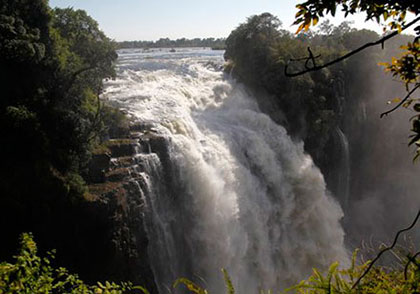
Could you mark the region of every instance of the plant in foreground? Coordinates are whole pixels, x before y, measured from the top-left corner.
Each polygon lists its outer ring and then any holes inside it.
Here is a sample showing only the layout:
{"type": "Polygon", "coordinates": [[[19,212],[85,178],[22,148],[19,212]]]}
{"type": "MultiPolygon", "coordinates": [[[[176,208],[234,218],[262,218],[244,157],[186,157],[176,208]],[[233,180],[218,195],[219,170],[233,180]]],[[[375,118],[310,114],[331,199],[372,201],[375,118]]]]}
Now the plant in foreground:
{"type": "Polygon", "coordinates": [[[312,274],[309,278],[286,290],[288,292],[303,294],[363,294],[390,293],[407,294],[420,293],[420,263],[409,256],[406,265],[398,269],[391,269],[380,266],[373,266],[366,273],[366,270],[372,261],[369,261],[361,265],[356,265],[356,260],[357,250],[353,255],[351,266],[347,269],[338,269],[338,263],[333,263],[325,274],[320,273],[318,270],[314,269],[312,274]],[[359,279],[364,274],[363,280],[359,279]]]}
{"type": "MultiPolygon", "coordinates": [[[[107,281],[103,283],[97,282],[96,286],[84,283],[76,274],[70,274],[66,268],[54,268],[49,260],[54,258],[54,251],[48,253],[49,257],[40,258],[37,254],[37,247],[31,234],[23,233],[21,239],[21,247],[14,264],[4,262],[0,263],[0,294],[34,293],[39,294],[60,293],[73,294],[112,294],[135,293],[150,294],[143,286],[136,286],[129,282],[117,283],[107,281]]],[[[357,250],[353,255],[351,266],[346,269],[339,269],[338,263],[333,263],[327,272],[323,273],[315,269],[309,278],[286,290],[282,293],[315,294],[369,294],[384,293],[407,294],[420,293],[420,252],[408,255],[400,268],[392,269],[372,264],[372,260],[360,265],[356,264],[357,250]]],[[[195,294],[210,294],[206,289],[186,278],[179,278],[174,283],[172,287],[176,288],[182,284],[191,292],[195,294]]],[[[222,269],[227,294],[235,294],[234,286],[226,270],[222,269]]]]}
{"type": "Polygon", "coordinates": [[[38,294],[60,293],[73,294],[111,294],[134,293],[140,293],[149,294],[149,292],[143,287],[124,282],[119,284],[107,281],[103,283],[98,282],[95,286],[86,284],[75,274],[70,273],[64,267],[52,268],[50,260],[54,258],[54,251],[48,253],[49,257],[40,258],[37,254],[37,247],[31,234],[24,233],[21,237],[21,247],[19,252],[15,259],[14,264],[4,262],[0,263],[0,294],[15,294],[19,293],[38,294]]]}

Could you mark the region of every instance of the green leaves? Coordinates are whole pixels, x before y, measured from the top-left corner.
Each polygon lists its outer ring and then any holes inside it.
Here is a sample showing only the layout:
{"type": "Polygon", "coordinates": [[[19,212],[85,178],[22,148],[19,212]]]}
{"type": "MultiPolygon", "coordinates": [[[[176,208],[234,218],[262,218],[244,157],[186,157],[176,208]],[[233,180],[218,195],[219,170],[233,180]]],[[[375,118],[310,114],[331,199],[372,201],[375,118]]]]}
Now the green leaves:
{"type": "Polygon", "coordinates": [[[340,269],[337,262],[333,263],[328,270],[324,273],[314,269],[312,274],[309,278],[290,288],[284,292],[292,292],[300,294],[358,294],[381,293],[389,293],[410,294],[415,293],[420,290],[419,283],[419,276],[420,270],[416,265],[408,266],[407,280],[404,276],[404,272],[401,268],[395,269],[386,269],[379,266],[372,268],[362,282],[355,287],[353,287],[356,279],[363,274],[369,263],[369,262],[360,265],[356,265],[356,258],[357,252],[354,252],[352,260],[352,265],[347,269],[340,269]]]}
{"type": "Polygon", "coordinates": [[[138,290],[145,294],[150,294],[143,286],[134,286],[130,283],[124,282],[119,284],[107,281],[103,283],[99,282],[95,285],[89,285],[84,283],[77,275],[69,273],[67,269],[61,267],[57,268],[51,267],[49,258],[42,258],[37,255],[37,247],[31,234],[24,233],[21,237],[21,247],[19,253],[15,258],[16,262],[14,264],[6,263],[0,263],[0,294],[46,294],[55,293],[78,294],[109,294],[138,293],[138,290]]]}
{"type": "MultiPolygon", "coordinates": [[[[32,235],[24,233],[21,238],[21,247],[19,253],[15,258],[15,263],[0,263],[0,294],[16,294],[29,293],[46,294],[55,293],[78,294],[111,294],[136,293],[151,294],[144,287],[125,282],[119,284],[107,281],[103,282],[98,282],[94,285],[89,285],[83,282],[77,275],[69,273],[67,269],[61,267],[57,268],[51,267],[49,258],[42,258],[37,255],[37,248],[32,235]]],[[[405,266],[405,270],[399,269],[385,269],[379,266],[374,267],[357,287],[353,289],[353,283],[365,270],[369,263],[357,265],[356,261],[357,251],[353,255],[351,267],[347,269],[340,269],[338,263],[334,262],[325,273],[315,269],[309,278],[290,288],[285,290],[286,293],[291,292],[301,294],[349,294],[388,293],[411,294],[420,290],[420,273],[418,254],[409,257],[411,261],[405,266]]],[[[208,294],[208,291],[185,277],[175,280],[173,287],[177,287],[181,284],[194,294],[208,294]]],[[[234,294],[235,292],[232,282],[226,270],[222,269],[223,276],[226,284],[227,294],[234,294]]]]}
{"type": "Polygon", "coordinates": [[[346,18],[350,14],[360,13],[361,12],[366,14],[366,20],[376,20],[379,24],[382,18],[386,22],[390,17],[393,21],[388,24],[388,27],[392,29],[400,29],[405,23],[406,15],[408,11],[418,14],[419,12],[419,5],[415,3],[415,0],[411,0],[399,1],[395,0],[387,1],[361,0],[342,0],[338,1],[334,0],[321,1],[317,0],[308,0],[295,6],[298,10],[295,16],[295,20],[294,24],[299,25],[299,27],[296,33],[298,33],[303,29],[307,30],[312,20],[312,26],[316,26],[317,20],[314,24],[313,20],[328,14],[335,16],[338,8],[344,13],[346,18]]]}
{"type": "Polygon", "coordinates": [[[197,294],[208,294],[207,290],[201,287],[190,280],[186,278],[180,278],[176,280],[173,285],[173,288],[175,288],[181,284],[185,285],[190,292],[197,294]]]}
{"type": "Polygon", "coordinates": [[[90,70],[89,75],[93,73],[97,78],[96,84],[106,78],[114,77],[115,73],[113,64],[118,56],[115,54],[116,44],[109,39],[99,28],[97,22],[89,16],[82,10],[74,10],[70,8],[61,9],[57,7],[53,12],[53,18],[52,25],[53,29],[57,31],[61,40],[56,40],[60,43],[61,48],[65,47],[68,52],[61,52],[63,58],[67,59],[67,65],[69,73],[75,73],[85,68],[90,70]]]}

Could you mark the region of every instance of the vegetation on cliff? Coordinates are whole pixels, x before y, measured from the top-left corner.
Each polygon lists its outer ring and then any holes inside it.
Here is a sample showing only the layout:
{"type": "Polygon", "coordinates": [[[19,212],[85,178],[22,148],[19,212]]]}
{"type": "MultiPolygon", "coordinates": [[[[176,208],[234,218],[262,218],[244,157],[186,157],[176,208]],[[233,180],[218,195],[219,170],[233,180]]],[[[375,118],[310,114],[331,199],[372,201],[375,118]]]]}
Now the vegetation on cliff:
{"type": "Polygon", "coordinates": [[[99,99],[104,80],[115,77],[114,64],[117,58],[115,43],[100,30],[97,23],[83,11],[70,9],[51,9],[46,0],[8,0],[0,2],[0,87],[2,92],[0,104],[0,130],[2,163],[0,167],[0,220],[3,238],[0,247],[0,258],[5,261],[13,255],[20,232],[31,231],[37,236],[41,248],[56,248],[60,251],[56,258],[71,268],[81,269],[86,277],[94,279],[102,271],[107,272],[101,253],[110,251],[109,237],[110,217],[105,204],[88,203],[84,198],[87,192],[88,167],[92,152],[105,136],[113,132],[118,132],[118,128],[126,123],[124,115],[119,111],[103,104],[99,99]],[[97,273],[92,271],[92,265],[97,269],[97,273]]]}
{"type": "MultiPolygon", "coordinates": [[[[388,57],[398,54],[398,48],[401,41],[407,40],[409,36],[399,36],[389,42],[384,50],[373,48],[362,53],[358,56],[324,69],[293,78],[288,77],[283,73],[286,65],[291,72],[300,70],[305,65],[305,61],[311,65],[311,60],[307,61],[304,57],[308,55],[308,47],[319,55],[316,62],[321,64],[352,50],[378,36],[374,31],[352,29],[347,21],[336,27],[332,25],[327,21],[321,24],[319,31],[310,31],[295,35],[281,28],[281,22],[275,17],[268,13],[252,16],[232,31],[226,42],[225,58],[227,62],[226,70],[231,71],[235,77],[257,91],[262,91],[274,97],[275,103],[284,114],[282,123],[293,136],[303,139],[305,143],[305,149],[311,154],[318,166],[322,167],[333,166],[335,161],[328,150],[332,146],[337,127],[343,128],[343,118],[353,112],[358,103],[368,98],[372,93],[375,76],[379,76],[381,69],[375,64],[388,57]]],[[[392,85],[382,85],[388,87],[390,92],[395,92],[392,85]]],[[[386,101],[384,96],[384,109],[386,101]]]]}
{"type": "Polygon", "coordinates": [[[420,157],[420,106],[419,99],[415,95],[420,86],[420,27],[418,23],[420,20],[420,6],[418,2],[409,0],[403,2],[394,0],[385,2],[381,1],[362,0],[352,1],[339,1],[331,0],[327,1],[309,0],[297,5],[298,10],[295,23],[299,25],[297,32],[304,30],[307,31],[311,25],[314,27],[322,16],[330,14],[334,17],[338,8],[345,13],[345,16],[358,13],[366,15],[366,21],[375,19],[378,24],[382,23],[385,34],[380,38],[372,38],[338,58],[325,62],[317,62],[317,58],[308,47],[310,55],[300,60],[306,60],[305,68],[291,73],[284,69],[287,76],[296,76],[319,70],[346,59],[361,52],[367,48],[380,45],[383,47],[404,30],[414,27],[416,35],[404,40],[400,42],[402,51],[397,56],[393,56],[391,62],[381,62],[387,72],[389,72],[404,84],[406,93],[404,98],[397,97],[392,100],[396,105],[389,110],[382,113],[381,117],[388,115],[401,107],[408,108],[417,114],[411,117],[412,126],[409,144],[417,146],[415,153],[414,160],[420,157]],[[412,18],[406,17],[409,14],[412,18]],[[392,31],[387,32],[388,28],[392,31]]]}

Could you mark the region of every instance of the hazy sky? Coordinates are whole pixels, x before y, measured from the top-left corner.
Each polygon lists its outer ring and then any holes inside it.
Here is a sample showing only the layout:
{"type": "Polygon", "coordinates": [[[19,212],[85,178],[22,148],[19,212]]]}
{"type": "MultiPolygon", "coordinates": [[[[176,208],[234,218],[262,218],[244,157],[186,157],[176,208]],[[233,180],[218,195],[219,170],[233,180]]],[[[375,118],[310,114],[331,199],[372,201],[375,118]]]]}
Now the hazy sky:
{"type": "MultiPolygon", "coordinates": [[[[279,17],[286,29],[296,30],[296,26],[291,27],[296,11],[295,5],[305,1],[289,0],[212,0],[208,1],[192,0],[62,0],[50,0],[50,7],[72,7],[76,9],[85,9],[99,24],[101,29],[110,37],[118,41],[129,40],[154,40],[164,37],[175,39],[184,37],[188,38],[201,37],[227,37],[231,31],[241,23],[245,21],[248,16],[265,12],[269,12],[279,17]]],[[[362,16],[358,16],[355,20],[356,27],[365,27],[381,31],[376,24],[365,24],[362,16]]],[[[344,19],[336,16],[334,23],[339,23],[344,19]]]]}

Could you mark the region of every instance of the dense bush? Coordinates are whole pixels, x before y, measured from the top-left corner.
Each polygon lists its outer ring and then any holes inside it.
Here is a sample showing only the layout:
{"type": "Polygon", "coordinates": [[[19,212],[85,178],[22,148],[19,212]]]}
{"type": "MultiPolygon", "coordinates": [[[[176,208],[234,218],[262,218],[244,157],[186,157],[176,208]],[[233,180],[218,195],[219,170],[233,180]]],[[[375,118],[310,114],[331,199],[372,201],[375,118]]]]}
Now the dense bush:
{"type": "Polygon", "coordinates": [[[366,271],[371,261],[369,261],[361,265],[356,264],[356,251],[353,255],[352,264],[350,268],[340,270],[337,263],[332,264],[326,273],[322,273],[314,269],[312,274],[308,279],[301,282],[297,285],[289,289],[288,292],[293,292],[301,294],[332,294],[336,293],[345,294],[397,293],[402,294],[411,294],[420,292],[420,263],[414,259],[410,262],[402,263],[399,268],[393,268],[378,266],[374,266],[368,271],[366,271]],[[363,279],[359,280],[362,275],[364,275],[363,279]]]}
{"type": "MultiPolygon", "coordinates": [[[[45,0],[6,0],[0,2],[0,87],[2,92],[0,102],[0,153],[2,157],[0,168],[0,220],[3,237],[0,247],[0,259],[8,259],[16,246],[14,241],[22,231],[31,231],[37,234],[40,246],[59,248],[69,254],[63,258],[70,263],[76,260],[72,254],[81,248],[91,248],[96,243],[83,240],[95,226],[94,217],[81,208],[87,188],[84,178],[92,150],[107,133],[108,126],[116,123],[120,126],[126,122],[120,112],[104,105],[99,99],[104,80],[115,76],[114,64],[116,60],[115,44],[100,31],[96,22],[83,11],[70,9],[51,9],[45,0]],[[88,220],[93,223],[82,224],[88,220]]],[[[83,264],[83,260],[74,262],[76,267],[83,264]]],[[[105,231],[96,227],[96,232],[105,231]]]]}
{"type": "Polygon", "coordinates": [[[89,106],[92,104],[97,105],[98,96],[102,89],[102,80],[115,76],[114,63],[116,59],[115,46],[99,29],[97,23],[83,11],[75,11],[70,8],[51,10],[45,1],[10,1],[0,3],[0,28],[1,32],[0,45],[0,80],[2,91],[2,98],[0,104],[0,135],[5,144],[1,144],[0,151],[5,161],[0,169],[0,173],[5,184],[0,186],[0,194],[4,197],[22,196],[30,192],[34,198],[41,193],[55,194],[56,190],[49,185],[45,186],[38,179],[59,176],[66,178],[68,173],[79,173],[86,167],[92,143],[96,140],[100,132],[98,120],[100,108],[89,106]],[[24,186],[18,184],[22,180],[26,182],[24,186]]]}
{"type": "Polygon", "coordinates": [[[31,234],[22,234],[21,239],[21,246],[18,254],[15,258],[15,263],[0,263],[0,294],[20,294],[24,293],[37,294],[47,293],[68,294],[111,294],[134,293],[141,293],[148,294],[147,290],[140,286],[134,286],[130,283],[117,283],[107,281],[103,283],[99,282],[95,285],[89,285],[85,283],[75,274],[71,274],[66,268],[53,266],[54,252],[50,252],[48,257],[41,258],[37,254],[37,246],[31,234]]]}

